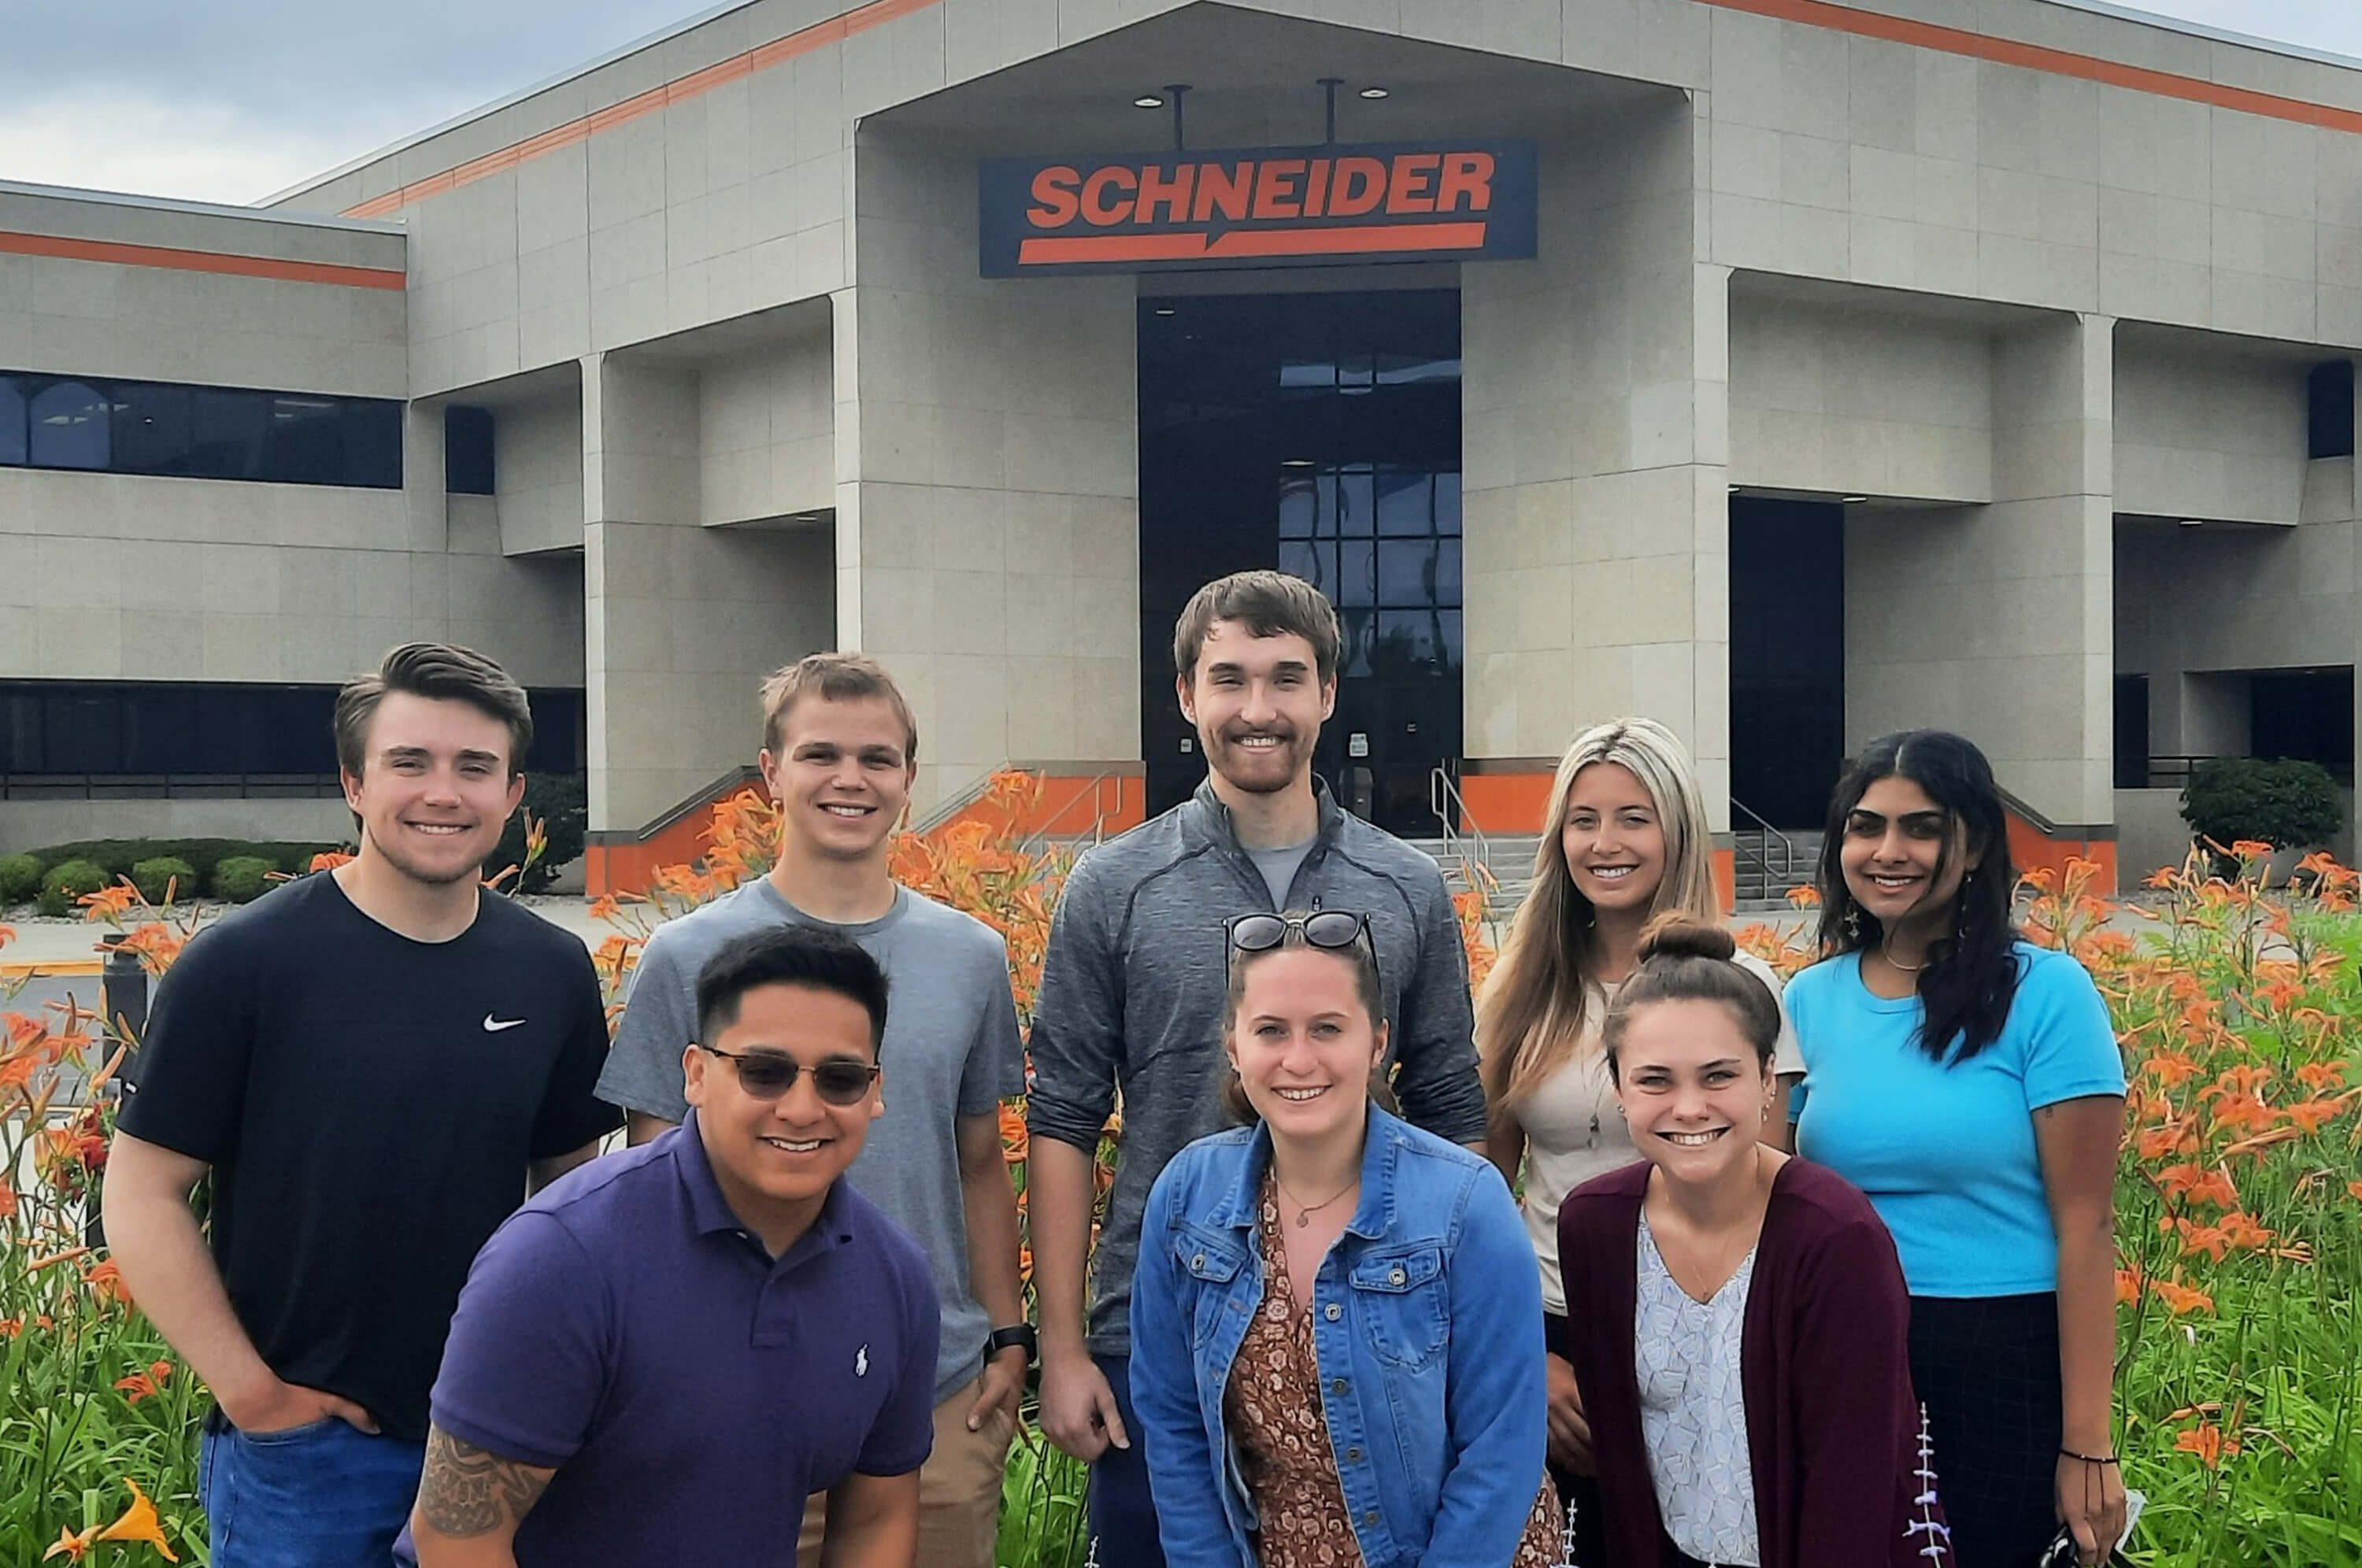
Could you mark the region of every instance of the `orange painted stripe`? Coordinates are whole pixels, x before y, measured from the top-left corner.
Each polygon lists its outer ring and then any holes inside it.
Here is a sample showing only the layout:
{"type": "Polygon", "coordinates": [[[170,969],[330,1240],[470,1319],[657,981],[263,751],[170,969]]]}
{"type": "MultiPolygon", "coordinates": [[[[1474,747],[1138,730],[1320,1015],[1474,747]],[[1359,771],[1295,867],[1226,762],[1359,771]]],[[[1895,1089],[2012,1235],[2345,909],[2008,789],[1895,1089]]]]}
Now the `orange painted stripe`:
{"type": "Polygon", "coordinates": [[[1475,222],[1267,230],[1234,230],[1215,240],[1208,252],[1214,257],[1264,257],[1483,248],[1487,223],[1475,222]]]}
{"type": "MultiPolygon", "coordinates": [[[[1824,0],[1695,0],[1704,5],[2229,109],[2362,135],[2362,113],[1935,24],[1866,11],[1824,0]]],[[[451,189],[464,185],[723,84],[841,42],[855,34],[933,8],[943,0],[875,0],[866,5],[505,149],[349,207],[345,216],[381,217],[451,189]]]]}
{"type": "Polygon", "coordinates": [[[1188,259],[1203,258],[1238,259],[1305,255],[1337,255],[1482,248],[1487,226],[1482,221],[1401,226],[1368,226],[1280,230],[1234,230],[1214,238],[1198,233],[1029,237],[1020,243],[1020,265],[1042,265],[1188,259]]]}
{"type": "Polygon", "coordinates": [[[399,291],[406,289],[406,274],[402,271],[131,244],[43,235],[0,231],[0,252],[322,284],[399,291]]]}
{"type": "Polygon", "coordinates": [[[2362,112],[2226,85],[2209,81],[1907,18],[1859,10],[1823,0],[1699,0],[1702,4],[1985,61],[2342,131],[2362,133],[2362,112]]]}
{"type": "Polygon", "coordinates": [[[481,157],[345,209],[344,216],[382,217],[443,192],[480,180],[594,134],[640,118],[743,78],[844,41],[847,37],[939,6],[943,0],[874,0],[871,5],[814,25],[540,134],[501,151],[481,157]]]}

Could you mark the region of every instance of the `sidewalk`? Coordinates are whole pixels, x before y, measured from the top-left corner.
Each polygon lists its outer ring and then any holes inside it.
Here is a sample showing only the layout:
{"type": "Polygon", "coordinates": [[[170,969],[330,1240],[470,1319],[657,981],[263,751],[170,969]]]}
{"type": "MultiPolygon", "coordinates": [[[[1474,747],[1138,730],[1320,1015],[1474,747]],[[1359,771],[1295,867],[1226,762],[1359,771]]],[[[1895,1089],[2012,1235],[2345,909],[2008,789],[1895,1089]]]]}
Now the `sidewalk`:
{"type": "MultiPolygon", "coordinates": [[[[101,971],[100,941],[112,928],[101,922],[18,914],[13,917],[0,914],[0,925],[13,926],[16,938],[0,945],[0,977],[17,978],[28,975],[58,976],[96,975],[101,971]]],[[[617,929],[590,916],[590,900],[580,896],[531,896],[522,900],[539,916],[577,935],[591,949],[617,929]]],[[[200,929],[221,918],[233,906],[207,904],[200,906],[200,929]]]]}

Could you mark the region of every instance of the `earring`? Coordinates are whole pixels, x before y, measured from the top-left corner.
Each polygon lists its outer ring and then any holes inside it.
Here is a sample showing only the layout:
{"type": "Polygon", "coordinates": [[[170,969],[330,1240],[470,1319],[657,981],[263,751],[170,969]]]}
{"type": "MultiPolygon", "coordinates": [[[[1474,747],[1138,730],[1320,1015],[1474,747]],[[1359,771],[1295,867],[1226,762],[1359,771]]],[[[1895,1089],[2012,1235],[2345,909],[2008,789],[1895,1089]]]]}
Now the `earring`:
{"type": "Polygon", "coordinates": [[[1849,907],[1844,915],[1843,925],[1849,940],[1858,942],[1860,937],[1860,921],[1858,910],[1849,907]]]}

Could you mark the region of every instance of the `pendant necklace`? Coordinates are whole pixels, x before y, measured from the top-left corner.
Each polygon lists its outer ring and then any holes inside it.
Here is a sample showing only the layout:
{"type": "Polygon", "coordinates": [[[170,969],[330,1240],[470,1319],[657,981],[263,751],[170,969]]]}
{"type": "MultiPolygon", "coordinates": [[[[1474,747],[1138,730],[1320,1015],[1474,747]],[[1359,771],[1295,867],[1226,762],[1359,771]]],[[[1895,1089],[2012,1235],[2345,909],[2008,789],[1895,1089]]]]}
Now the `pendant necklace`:
{"type": "Polygon", "coordinates": [[[1321,1202],[1308,1207],[1299,1203],[1274,1176],[1274,1183],[1284,1198],[1297,1204],[1299,1211],[1297,1228],[1308,1228],[1310,1214],[1331,1205],[1359,1186],[1358,1176],[1345,1187],[1321,1202]]]}
{"type": "Polygon", "coordinates": [[[1882,944],[1881,954],[1884,962],[1898,972],[1907,975],[1915,975],[1927,967],[1929,960],[1924,958],[1918,965],[1905,965],[1893,958],[1890,949],[1885,944],[1882,944]]]}

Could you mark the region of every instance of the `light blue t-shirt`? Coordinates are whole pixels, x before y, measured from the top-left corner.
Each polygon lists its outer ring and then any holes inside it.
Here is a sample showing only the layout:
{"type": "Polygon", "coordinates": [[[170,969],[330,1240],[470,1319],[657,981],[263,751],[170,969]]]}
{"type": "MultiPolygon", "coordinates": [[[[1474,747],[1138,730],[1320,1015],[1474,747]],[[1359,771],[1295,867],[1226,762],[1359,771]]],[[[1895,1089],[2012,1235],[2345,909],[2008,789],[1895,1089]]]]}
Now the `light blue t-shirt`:
{"type": "Polygon", "coordinates": [[[2057,1286],[2057,1242],[2039,1163],[2031,1113],[2041,1108],[2081,1097],[2125,1094],[2127,1080],[2105,1005],[2091,977],[2070,955],[2021,943],[2014,947],[2022,975],[2003,1033],[1976,1056],[1947,1066],[1931,1058],[1915,1039],[1926,1011],[1917,996],[1891,999],[1872,995],[1860,979],[1859,954],[1823,962],[1795,976],[1784,994],[1807,1070],[1792,1095],[1799,1154],[1835,1171],[1866,1193],[1892,1233],[1911,1294],[1937,1297],[1985,1297],[2053,1291],[2057,1286]]]}

